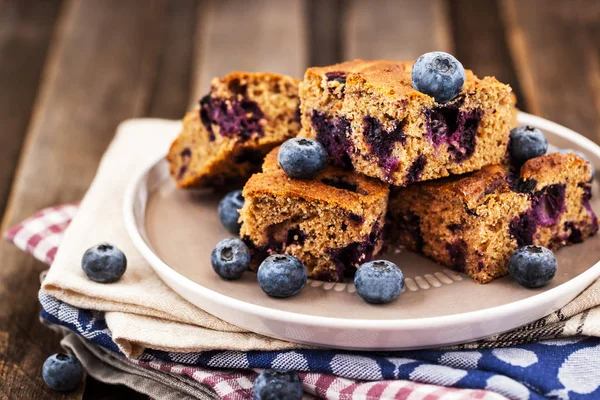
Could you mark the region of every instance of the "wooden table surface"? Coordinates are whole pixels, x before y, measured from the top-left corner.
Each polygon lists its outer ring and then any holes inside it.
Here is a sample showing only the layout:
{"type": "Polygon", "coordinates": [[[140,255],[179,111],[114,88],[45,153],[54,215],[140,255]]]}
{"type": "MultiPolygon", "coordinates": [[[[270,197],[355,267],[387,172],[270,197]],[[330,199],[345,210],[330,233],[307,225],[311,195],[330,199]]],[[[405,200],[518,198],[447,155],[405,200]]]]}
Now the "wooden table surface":
{"type": "MultiPolygon", "coordinates": [[[[3,213],[2,231],[44,207],[82,199],[119,121],[140,117],[180,118],[207,89],[210,78],[235,70],[272,71],[300,77],[308,65],[322,65],[355,58],[413,59],[426,51],[447,50],[480,76],[492,75],[514,87],[520,109],[560,122],[592,139],[600,142],[600,1],[596,0],[413,0],[342,1],[312,0],[201,1],[187,0],[0,0],[0,209],[3,213]]],[[[0,244],[0,399],[143,398],[122,387],[104,385],[89,379],[75,393],[60,395],[45,387],[40,372],[44,358],[59,350],[59,337],[38,323],[38,274],[47,267],[8,244],[0,244]]]]}

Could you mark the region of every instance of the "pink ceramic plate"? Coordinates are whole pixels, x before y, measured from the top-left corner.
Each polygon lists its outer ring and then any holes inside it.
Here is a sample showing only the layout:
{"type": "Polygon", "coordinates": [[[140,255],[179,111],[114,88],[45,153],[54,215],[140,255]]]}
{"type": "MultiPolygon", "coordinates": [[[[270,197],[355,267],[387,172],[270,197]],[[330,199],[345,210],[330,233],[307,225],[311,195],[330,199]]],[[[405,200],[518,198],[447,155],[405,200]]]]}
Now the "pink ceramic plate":
{"type": "MultiPolygon", "coordinates": [[[[559,272],[550,285],[534,290],[524,289],[507,277],[482,285],[410,252],[385,254],[380,257],[398,263],[406,277],[406,288],[398,300],[389,304],[376,306],[363,302],[357,294],[352,283],[328,283],[310,281],[300,295],[285,300],[266,297],[257,284],[255,274],[248,272],[240,281],[222,281],[210,267],[210,253],[218,241],[230,235],[221,226],[216,211],[219,197],[203,191],[194,192],[177,190],[168,173],[168,165],[161,159],[151,165],[131,183],[126,195],[124,213],[129,234],[139,250],[165,282],[175,291],[190,302],[224,320],[258,333],[287,340],[322,346],[353,349],[401,349],[430,347],[470,341],[506,331],[540,318],[565,305],[600,276],[600,234],[582,244],[558,250],[559,272]]],[[[518,122],[542,128],[553,146],[583,150],[595,165],[600,165],[600,147],[569,129],[532,115],[520,113],[518,122]]],[[[598,209],[598,191],[595,184],[595,208],[598,209]]]]}

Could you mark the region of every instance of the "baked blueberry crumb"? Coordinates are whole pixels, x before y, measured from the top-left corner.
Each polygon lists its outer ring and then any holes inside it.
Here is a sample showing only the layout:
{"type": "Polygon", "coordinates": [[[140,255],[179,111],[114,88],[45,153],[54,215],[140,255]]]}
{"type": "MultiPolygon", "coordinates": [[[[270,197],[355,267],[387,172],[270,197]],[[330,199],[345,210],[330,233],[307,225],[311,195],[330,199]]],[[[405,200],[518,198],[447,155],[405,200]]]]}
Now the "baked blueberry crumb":
{"type": "Polygon", "coordinates": [[[218,209],[218,214],[222,224],[232,234],[238,235],[240,230],[241,225],[238,221],[240,216],[238,211],[244,206],[244,199],[241,190],[235,190],[225,195],[223,199],[219,202],[218,209]]]}
{"type": "Polygon", "coordinates": [[[275,254],[266,258],[259,266],[257,276],[258,282],[262,290],[271,297],[285,298],[293,296],[299,293],[305,285],[307,280],[307,272],[303,263],[295,257],[290,255],[275,254]]]}
{"type": "Polygon", "coordinates": [[[300,179],[308,179],[313,177],[325,168],[326,156],[326,151],[320,143],[314,140],[305,138],[292,138],[282,144],[278,152],[278,162],[283,171],[290,177],[300,179]]]}
{"type": "Polygon", "coordinates": [[[280,399],[293,400],[301,400],[303,393],[303,388],[302,383],[298,375],[293,371],[265,370],[258,375],[253,385],[253,396],[254,400],[276,400],[280,399]]]}
{"type": "Polygon", "coordinates": [[[250,264],[251,258],[250,252],[247,246],[242,240],[235,238],[228,238],[220,241],[216,246],[211,253],[211,263],[214,271],[222,278],[228,280],[233,280],[238,279],[242,276],[243,272],[247,270],[250,264]]]}
{"type": "Polygon", "coordinates": [[[509,273],[519,284],[529,288],[537,288],[546,285],[552,280],[556,273],[558,265],[554,254],[546,247],[529,245],[517,249],[510,258],[508,267],[509,273]]]}
{"type": "Polygon", "coordinates": [[[567,148],[565,149],[559,149],[558,152],[565,154],[571,153],[575,153],[576,154],[580,157],[582,158],[590,164],[591,170],[591,178],[589,182],[592,182],[595,178],[595,169],[594,165],[588,157],[582,152],[574,149],[567,148]]]}
{"type": "Polygon", "coordinates": [[[519,127],[512,129],[510,133],[509,152],[512,162],[520,166],[528,160],[545,154],[548,147],[548,143],[546,138],[542,131],[537,128],[529,126],[519,126],[519,127]]]}
{"type": "Polygon", "coordinates": [[[369,261],[361,265],[356,272],[354,279],[354,283],[358,294],[366,301],[370,303],[377,304],[389,303],[397,298],[404,288],[404,277],[402,272],[396,264],[386,260],[369,261]]]}
{"type": "Polygon", "coordinates": [[[127,263],[127,259],[123,252],[114,245],[105,242],[91,247],[84,254],[82,260],[82,269],[89,279],[99,283],[112,283],[118,281],[126,271],[127,263]]]}
{"type": "Polygon", "coordinates": [[[432,52],[424,54],[418,58],[412,68],[412,87],[419,91],[433,97],[439,103],[446,103],[457,97],[464,84],[466,77],[465,71],[462,65],[456,58],[449,54],[444,52],[432,52]]]}
{"type": "Polygon", "coordinates": [[[317,110],[313,110],[311,118],[311,123],[317,133],[317,139],[323,146],[328,154],[331,158],[330,162],[335,166],[348,169],[353,169],[350,156],[354,149],[353,145],[347,136],[351,130],[350,122],[344,117],[338,118],[334,118],[317,110]]]}
{"type": "Polygon", "coordinates": [[[83,369],[78,359],[73,355],[69,354],[57,353],[47,358],[42,367],[42,376],[47,385],[54,390],[63,392],[74,391],[79,385],[83,376],[83,369]]]}

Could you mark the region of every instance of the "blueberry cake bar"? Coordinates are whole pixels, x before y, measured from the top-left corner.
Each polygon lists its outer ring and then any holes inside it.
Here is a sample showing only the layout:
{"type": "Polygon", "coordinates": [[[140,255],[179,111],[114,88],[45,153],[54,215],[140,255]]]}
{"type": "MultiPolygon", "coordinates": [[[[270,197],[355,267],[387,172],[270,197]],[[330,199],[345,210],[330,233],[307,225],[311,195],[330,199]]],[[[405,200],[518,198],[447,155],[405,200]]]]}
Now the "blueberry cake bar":
{"type": "Polygon", "coordinates": [[[339,282],[346,276],[352,276],[359,265],[372,259],[381,249],[383,244],[382,237],[389,191],[388,185],[377,180],[329,166],[309,181],[289,178],[277,164],[277,148],[266,156],[262,172],[252,176],[243,188],[244,205],[240,212],[241,228],[240,235],[251,251],[252,257],[252,269],[256,270],[261,262],[270,254],[290,254],[301,260],[306,266],[309,278],[321,280],[339,282]]]}
{"type": "Polygon", "coordinates": [[[167,157],[170,164],[170,172],[179,187],[210,187],[241,183],[248,179],[252,173],[259,171],[265,154],[288,138],[296,136],[300,130],[299,113],[298,80],[290,77],[268,73],[256,73],[234,72],[222,78],[214,78],[211,84],[210,93],[201,99],[199,108],[187,114],[183,120],[183,130],[172,145],[167,157]]]}
{"type": "Polygon", "coordinates": [[[398,186],[474,171],[486,166],[500,163],[505,156],[514,112],[514,98],[510,86],[500,83],[494,77],[477,78],[470,70],[466,70],[466,82],[456,98],[444,104],[437,103],[433,98],[414,89],[411,83],[412,62],[398,62],[381,60],[371,61],[356,60],[331,66],[309,68],[300,86],[302,135],[316,139],[325,147],[332,163],[340,167],[352,168],[358,172],[398,186]]]}
{"type": "Polygon", "coordinates": [[[555,249],[568,244],[578,243],[598,231],[598,221],[590,205],[591,187],[589,183],[591,176],[590,164],[573,153],[554,153],[528,160],[518,172],[504,165],[489,166],[465,176],[447,178],[437,181],[425,182],[405,188],[397,188],[391,193],[388,208],[388,231],[391,239],[411,250],[421,253],[440,263],[465,273],[478,282],[485,283],[507,274],[508,260],[514,250],[521,246],[533,244],[555,249]]]}

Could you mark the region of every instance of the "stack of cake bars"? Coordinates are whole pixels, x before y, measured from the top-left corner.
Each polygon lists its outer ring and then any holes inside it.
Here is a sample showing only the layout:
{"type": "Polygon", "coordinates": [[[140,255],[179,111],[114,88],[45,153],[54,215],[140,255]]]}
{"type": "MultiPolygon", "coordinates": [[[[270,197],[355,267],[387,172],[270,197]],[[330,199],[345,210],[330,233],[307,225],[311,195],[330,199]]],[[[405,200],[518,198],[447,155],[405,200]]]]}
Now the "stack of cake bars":
{"type": "Polygon", "coordinates": [[[510,87],[491,77],[480,79],[467,69],[465,83],[458,97],[443,105],[411,87],[411,62],[357,60],[336,65],[308,69],[302,83],[280,75],[236,73],[214,81],[210,93],[200,102],[200,108],[185,117],[184,130],[169,153],[172,174],[181,187],[202,187],[247,180],[243,190],[245,204],[240,212],[242,224],[240,235],[252,252],[254,270],[268,254],[287,253],[298,257],[307,267],[309,278],[336,282],[352,276],[359,265],[376,257],[385,246],[402,246],[466,274],[482,284],[507,274],[508,257],[519,247],[532,243],[553,249],[581,241],[598,231],[598,221],[590,206],[591,188],[591,165],[575,153],[554,153],[531,159],[518,169],[507,163],[508,134],[515,125],[515,98],[510,87]],[[328,152],[328,166],[312,180],[290,179],[277,165],[277,145],[295,135],[318,140],[328,152]]]}

